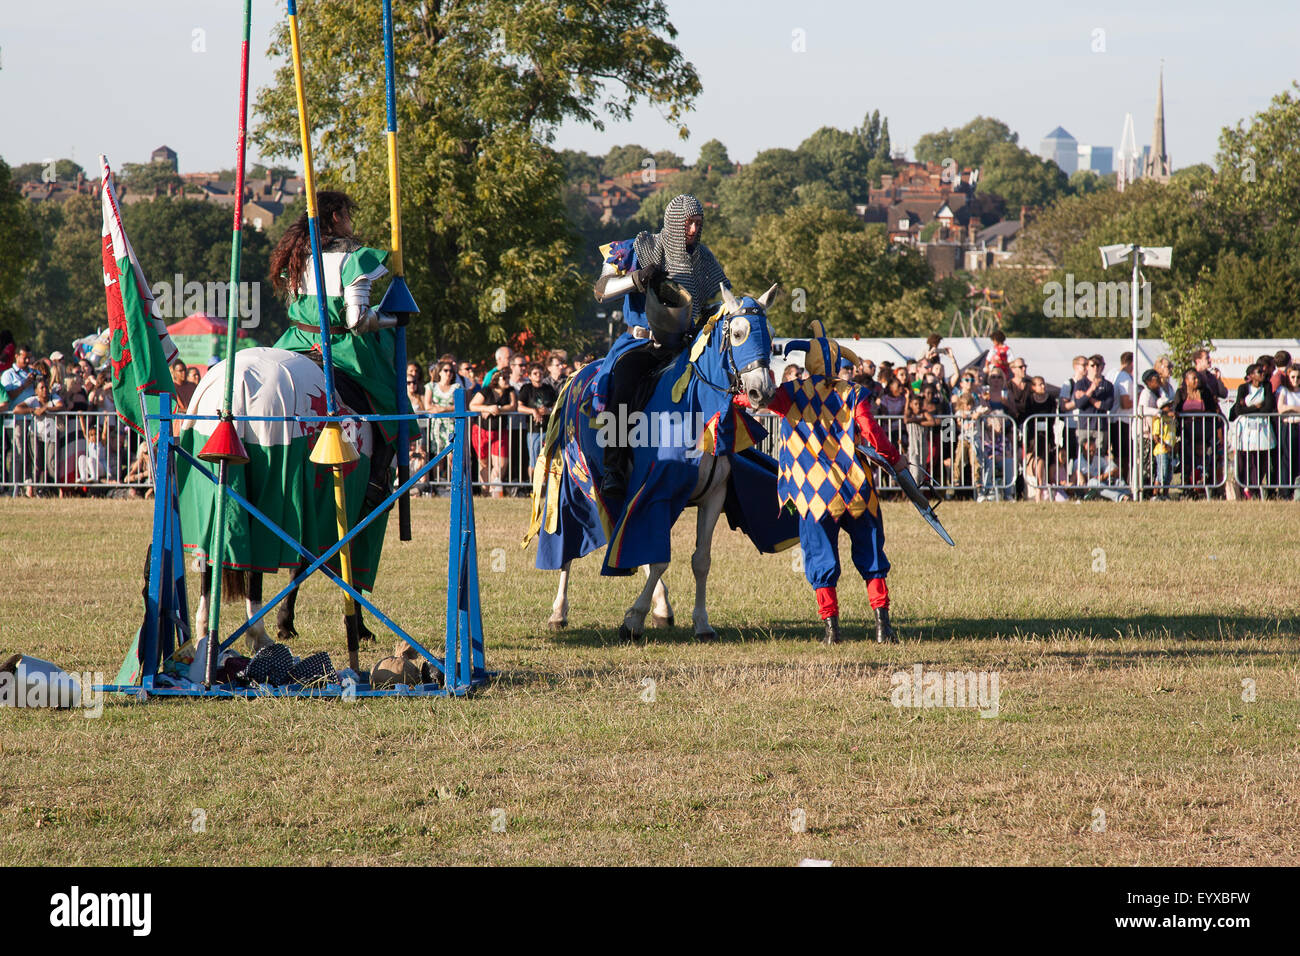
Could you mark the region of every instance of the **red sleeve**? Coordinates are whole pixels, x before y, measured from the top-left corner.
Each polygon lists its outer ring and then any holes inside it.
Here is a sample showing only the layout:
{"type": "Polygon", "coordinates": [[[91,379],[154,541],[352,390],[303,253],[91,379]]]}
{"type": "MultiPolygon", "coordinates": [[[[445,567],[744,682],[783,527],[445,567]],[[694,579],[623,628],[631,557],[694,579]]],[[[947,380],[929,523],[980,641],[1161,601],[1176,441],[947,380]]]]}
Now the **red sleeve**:
{"type": "Polygon", "coordinates": [[[864,397],[857,405],[855,409],[854,418],[859,432],[874,449],[882,454],[891,465],[898,467],[901,462],[901,455],[888,437],[885,431],[873,417],[869,407],[870,401],[869,397],[864,397]]]}
{"type": "Polygon", "coordinates": [[[773,397],[766,406],[766,409],[776,415],[783,417],[793,403],[791,391],[789,387],[789,383],[784,383],[778,387],[773,397]]]}

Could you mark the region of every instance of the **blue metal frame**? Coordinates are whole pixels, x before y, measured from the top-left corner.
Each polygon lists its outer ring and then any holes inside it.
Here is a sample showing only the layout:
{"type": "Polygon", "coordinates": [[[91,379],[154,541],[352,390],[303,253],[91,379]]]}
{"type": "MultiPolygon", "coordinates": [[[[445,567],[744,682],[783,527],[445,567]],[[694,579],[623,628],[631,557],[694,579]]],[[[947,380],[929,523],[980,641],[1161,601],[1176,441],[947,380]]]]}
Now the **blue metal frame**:
{"type": "MultiPolygon", "coordinates": [[[[468,448],[470,423],[463,390],[456,390],[454,413],[435,415],[348,415],[353,421],[408,420],[427,417],[451,417],[455,422],[453,441],[322,555],[314,556],[230,486],[223,487],[229,497],[309,561],[308,567],[220,645],[224,650],[313,572],[321,571],[397,636],[405,640],[443,675],[442,685],[428,684],[373,691],[366,683],[347,688],[339,684],[311,687],[243,688],[226,685],[192,689],[161,686],[155,681],[162,663],[189,638],[176,471],[177,456],[184,457],[199,473],[220,486],[219,480],[204,464],[173,442],[170,422],[178,420],[208,420],[217,416],[172,415],[170,395],[161,396],[159,414],[147,416],[158,422],[157,476],[146,616],[139,643],[141,685],[101,685],[101,691],[139,696],[246,698],[265,697],[325,697],[464,696],[496,675],[486,670],[478,580],[476,539],[468,448]],[[445,659],[439,659],[327,566],[327,561],[451,453],[452,465],[445,659]]],[[[233,421],[269,420],[264,416],[234,416],[233,421]]],[[[276,420],[315,421],[328,419],[287,416],[276,420]]]]}

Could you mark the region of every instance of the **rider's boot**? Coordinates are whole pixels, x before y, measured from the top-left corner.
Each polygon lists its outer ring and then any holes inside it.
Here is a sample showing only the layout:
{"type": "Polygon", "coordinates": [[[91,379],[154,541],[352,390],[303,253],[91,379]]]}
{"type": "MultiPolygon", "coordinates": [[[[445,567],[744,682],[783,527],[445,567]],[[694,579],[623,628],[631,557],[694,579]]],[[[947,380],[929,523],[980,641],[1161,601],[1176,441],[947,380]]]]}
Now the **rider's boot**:
{"type": "Polygon", "coordinates": [[[627,493],[627,485],[629,478],[629,451],[615,443],[605,446],[603,453],[603,471],[600,488],[601,499],[611,516],[620,512],[627,493]]]}
{"type": "Polygon", "coordinates": [[[876,643],[898,643],[898,637],[890,622],[888,607],[880,607],[875,609],[876,619],[876,643]]]}
{"type": "Polygon", "coordinates": [[[823,642],[829,645],[839,643],[841,639],[841,633],[839,624],[837,591],[835,587],[818,587],[814,589],[819,615],[825,624],[825,630],[823,642]]]}
{"type": "Polygon", "coordinates": [[[840,643],[841,639],[841,634],[838,615],[833,615],[824,619],[825,632],[823,639],[823,643],[830,645],[840,643]]]}

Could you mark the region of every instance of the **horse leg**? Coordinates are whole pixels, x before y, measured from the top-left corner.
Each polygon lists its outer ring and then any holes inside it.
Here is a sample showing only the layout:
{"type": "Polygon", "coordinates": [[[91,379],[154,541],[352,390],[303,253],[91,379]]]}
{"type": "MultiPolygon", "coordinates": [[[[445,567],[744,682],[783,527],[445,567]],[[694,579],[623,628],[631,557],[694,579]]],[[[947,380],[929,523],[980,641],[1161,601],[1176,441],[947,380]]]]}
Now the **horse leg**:
{"type": "Polygon", "coordinates": [[[692,615],[695,636],[698,641],[716,641],[718,636],[709,623],[706,604],[707,580],[711,564],[711,548],[715,527],[724,505],[729,468],[721,467],[727,463],[724,458],[716,469],[713,482],[702,501],[698,504],[696,545],[691,562],[696,585],[695,604],[692,615]]]}
{"type": "MultiPolygon", "coordinates": [[[[248,575],[247,592],[245,599],[247,616],[249,620],[261,610],[263,601],[262,589],[263,581],[263,573],[259,571],[250,571],[248,575]]],[[[259,620],[246,631],[245,638],[250,649],[255,654],[260,650],[274,643],[267,633],[263,620],[259,620]]]]}
{"type": "Polygon", "coordinates": [[[552,631],[558,631],[567,627],[568,605],[567,594],[571,561],[566,561],[561,568],[558,589],[552,608],[552,613],[547,623],[548,629],[552,631]]]}
{"type": "MultiPolygon", "coordinates": [[[[299,588],[294,587],[278,605],[276,617],[277,640],[282,643],[298,637],[295,625],[296,602],[299,588]]],[[[291,573],[295,580],[305,569],[307,564],[304,559],[291,573]]]]}
{"type": "MultiPolygon", "coordinates": [[[[652,623],[657,628],[672,628],[675,624],[674,613],[668,598],[667,588],[664,580],[661,576],[652,595],[652,623]]],[[[646,572],[648,577],[650,571],[647,565],[646,572]]]]}
{"type": "Polygon", "coordinates": [[[205,570],[201,572],[200,578],[201,582],[200,594],[195,613],[195,620],[193,634],[194,640],[199,640],[207,635],[209,619],[209,610],[211,597],[213,566],[208,564],[205,570]]]}
{"type": "Polygon", "coordinates": [[[650,610],[653,596],[667,567],[667,561],[647,566],[647,580],[635,602],[626,612],[624,622],[620,627],[619,636],[621,641],[625,642],[641,640],[645,619],[650,610]]]}

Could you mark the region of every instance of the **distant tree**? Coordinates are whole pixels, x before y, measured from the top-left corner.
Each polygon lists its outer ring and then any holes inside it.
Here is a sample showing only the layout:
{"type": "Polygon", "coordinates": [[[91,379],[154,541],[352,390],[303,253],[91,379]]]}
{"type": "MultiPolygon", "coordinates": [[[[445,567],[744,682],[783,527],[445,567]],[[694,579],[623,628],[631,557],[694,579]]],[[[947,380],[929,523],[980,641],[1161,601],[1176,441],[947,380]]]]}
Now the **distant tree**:
{"type": "Polygon", "coordinates": [[[759,153],[752,162],[744,166],[734,175],[723,180],[718,193],[730,232],[739,237],[749,237],[759,217],[766,215],[779,215],[797,202],[797,187],[811,180],[817,173],[817,167],[810,163],[806,155],[787,149],[770,149],[759,153]]]}
{"type": "MultiPolygon", "coordinates": [[[[1011,143],[992,143],[976,165],[982,169],[978,187],[981,191],[998,195],[1004,199],[1009,209],[1016,209],[1020,206],[1045,207],[1068,193],[1069,180],[1065,173],[1052,160],[1045,160],[1011,143]]],[[[973,165],[957,160],[960,166],[973,165]]]]}
{"type": "Polygon", "coordinates": [[[39,351],[68,350],[73,340],[107,325],[106,304],[103,281],[101,245],[102,212],[99,202],[84,194],[71,196],[61,205],[41,202],[31,206],[31,219],[37,234],[33,248],[37,257],[26,273],[16,303],[28,325],[33,346],[39,351]]]}
{"type": "Polygon", "coordinates": [[[872,157],[860,136],[831,127],[822,127],[805,139],[798,148],[798,152],[804,156],[815,169],[817,178],[824,182],[829,188],[847,195],[851,202],[866,202],[868,193],[867,165],[872,157]]]}
{"type": "Polygon", "coordinates": [[[680,169],[685,166],[685,161],[683,157],[669,150],[660,150],[653,153],[653,158],[658,169],[680,169]]]}
{"type": "Polygon", "coordinates": [[[1114,184],[1093,170],[1087,169],[1080,169],[1068,177],[1068,190],[1071,195],[1084,195],[1107,188],[1113,188],[1114,184]]]}
{"type": "Polygon", "coordinates": [[[728,175],[735,171],[734,164],[729,157],[726,148],[722,142],[716,138],[708,141],[702,145],[696,167],[705,172],[712,170],[723,175],[728,175]]]}
{"type": "MultiPolygon", "coordinates": [[[[882,122],[878,108],[864,117],[863,124],[854,131],[855,135],[860,139],[867,154],[871,157],[879,157],[882,132],[882,122]]],[[[887,129],[887,119],[885,123],[887,129]]]]}
{"type": "Polygon", "coordinates": [[[49,181],[74,182],[78,174],[84,174],[84,168],[70,159],[62,158],[54,161],[52,167],[50,161],[32,162],[13,167],[12,172],[13,179],[19,184],[31,181],[49,181]]]}
{"type": "Polygon", "coordinates": [[[594,186],[602,179],[602,171],[603,159],[582,151],[565,149],[556,154],[563,165],[565,182],[569,184],[588,183],[594,186]]]}
{"type": "Polygon", "coordinates": [[[28,204],[22,199],[17,182],[11,175],[11,169],[0,159],[0,327],[18,333],[26,333],[30,331],[23,317],[19,299],[28,266],[37,259],[39,235],[28,212],[28,204]]]}
{"type": "Polygon", "coordinates": [[[726,237],[713,247],[734,283],[740,289],[762,291],[772,282],[780,281],[786,293],[769,312],[777,332],[789,335],[805,333],[809,319],[822,318],[830,335],[846,336],[873,334],[877,327],[872,321],[876,309],[903,296],[909,289],[924,289],[931,281],[931,269],[916,251],[892,246],[879,226],[867,226],[846,212],[811,205],[794,207],[781,214],[760,217],[749,242],[726,237]]]}
{"type": "Polygon", "coordinates": [[[118,180],[123,190],[138,195],[154,195],[156,191],[165,192],[168,187],[180,187],[184,181],[169,165],[162,163],[125,163],[121,168],[118,180]]]}
{"type": "Polygon", "coordinates": [[[1242,247],[1267,245],[1275,254],[1290,247],[1300,218],[1296,200],[1300,193],[1300,95],[1300,83],[1293,82],[1291,88],[1273,97],[1269,108],[1232,127],[1224,128],[1220,134],[1216,165],[1219,171],[1210,194],[1216,205],[1231,212],[1231,221],[1227,223],[1232,241],[1242,247]]]}
{"type": "Polygon", "coordinates": [[[604,158],[602,165],[602,177],[607,178],[613,178],[630,172],[639,171],[644,168],[643,163],[647,158],[653,158],[652,152],[644,147],[636,144],[629,144],[611,148],[604,158]]]}
{"type": "Polygon", "coordinates": [[[957,129],[944,129],[936,133],[925,134],[918,139],[915,149],[916,161],[942,164],[947,159],[952,159],[961,167],[979,167],[984,164],[986,156],[994,146],[1001,144],[1017,145],[1018,137],[1005,123],[993,118],[978,116],[964,126],[957,129]]]}
{"type": "Polygon", "coordinates": [[[891,154],[892,146],[889,131],[888,119],[886,116],[882,121],[877,147],[871,155],[877,159],[887,161],[891,159],[891,154]]]}
{"type": "Polygon", "coordinates": [[[797,186],[795,192],[798,205],[805,206],[820,206],[828,209],[852,212],[854,204],[850,196],[845,192],[835,188],[828,182],[818,180],[797,186]]]}

